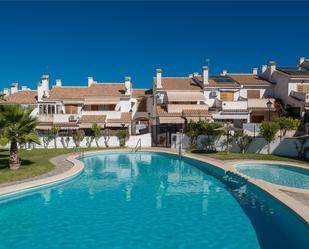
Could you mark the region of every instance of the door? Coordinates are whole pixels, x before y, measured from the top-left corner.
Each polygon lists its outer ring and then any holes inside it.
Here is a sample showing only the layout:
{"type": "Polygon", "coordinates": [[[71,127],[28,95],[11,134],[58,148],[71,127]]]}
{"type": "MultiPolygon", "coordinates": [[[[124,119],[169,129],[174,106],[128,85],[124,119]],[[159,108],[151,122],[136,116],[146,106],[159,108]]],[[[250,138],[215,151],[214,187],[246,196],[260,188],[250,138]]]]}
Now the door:
{"type": "Polygon", "coordinates": [[[251,118],[251,122],[254,123],[260,123],[264,121],[264,116],[263,115],[259,115],[257,116],[252,116],[251,118]]]}

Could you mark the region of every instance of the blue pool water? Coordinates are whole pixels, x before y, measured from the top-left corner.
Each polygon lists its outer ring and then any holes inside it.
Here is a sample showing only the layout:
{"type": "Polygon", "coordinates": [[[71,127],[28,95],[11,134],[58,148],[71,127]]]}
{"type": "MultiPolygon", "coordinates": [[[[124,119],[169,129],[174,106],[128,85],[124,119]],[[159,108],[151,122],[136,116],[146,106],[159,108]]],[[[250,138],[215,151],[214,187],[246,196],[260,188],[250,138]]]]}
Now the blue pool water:
{"type": "Polygon", "coordinates": [[[254,178],[260,179],[276,184],[292,187],[298,188],[309,189],[309,169],[307,170],[299,168],[286,166],[280,166],[269,164],[263,164],[257,163],[259,164],[253,164],[239,165],[236,167],[238,171],[254,178]]]}
{"type": "Polygon", "coordinates": [[[251,190],[250,186],[224,183],[201,169],[210,167],[208,165],[188,159],[180,160],[174,156],[151,153],[111,153],[85,157],[82,161],[85,163],[85,170],[81,175],[65,183],[0,200],[0,248],[27,249],[42,248],[46,249],[67,248],[81,249],[104,248],[210,248],[222,249],[227,248],[243,249],[268,248],[309,248],[308,227],[285,209],[259,193],[251,190]]]}

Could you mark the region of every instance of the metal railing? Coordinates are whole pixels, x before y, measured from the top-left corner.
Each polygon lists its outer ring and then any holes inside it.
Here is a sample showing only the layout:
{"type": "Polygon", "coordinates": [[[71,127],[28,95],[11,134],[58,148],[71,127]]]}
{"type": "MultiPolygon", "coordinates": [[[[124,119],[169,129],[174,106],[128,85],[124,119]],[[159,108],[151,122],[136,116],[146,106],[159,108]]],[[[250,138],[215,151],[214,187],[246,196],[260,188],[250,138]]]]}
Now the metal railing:
{"type": "Polygon", "coordinates": [[[135,153],[142,148],[141,139],[142,138],[139,138],[136,145],[131,151],[131,153],[134,152],[135,153]]]}
{"type": "Polygon", "coordinates": [[[78,154],[80,158],[84,158],[84,151],[79,147],[75,147],[75,153],[77,153],[78,154]]]}

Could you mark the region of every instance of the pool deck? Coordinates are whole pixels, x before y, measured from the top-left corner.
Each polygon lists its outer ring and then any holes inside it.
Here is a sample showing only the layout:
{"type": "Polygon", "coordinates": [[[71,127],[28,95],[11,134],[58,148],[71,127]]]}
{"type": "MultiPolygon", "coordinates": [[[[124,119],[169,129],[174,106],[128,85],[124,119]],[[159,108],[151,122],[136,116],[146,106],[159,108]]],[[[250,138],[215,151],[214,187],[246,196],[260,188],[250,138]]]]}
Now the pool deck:
{"type": "MultiPolygon", "coordinates": [[[[230,172],[239,176],[262,191],[267,193],[273,198],[277,200],[288,208],[309,225],[309,190],[289,187],[274,184],[258,179],[253,178],[236,171],[235,167],[237,164],[250,163],[263,163],[281,165],[287,165],[295,167],[308,169],[308,166],[303,164],[280,161],[252,160],[231,160],[223,161],[211,158],[204,155],[196,154],[186,152],[181,156],[210,164],[223,173],[230,172]]],[[[78,175],[83,171],[84,167],[83,163],[76,159],[79,155],[75,153],[55,157],[50,160],[55,166],[55,170],[40,176],[16,182],[1,184],[0,187],[0,197],[5,197],[22,191],[30,191],[35,188],[60,182],[74,177],[78,175]]],[[[145,148],[140,151],[151,152],[158,152],[178,155],[178,150],[167,148],[145,148]]],[[[84,153],[84,155],[97,154],[107,151],[103,151],[89,151],[84,153]]],[[[131,149],[113,149],[113,151],[131,151],[131,149]]]]}

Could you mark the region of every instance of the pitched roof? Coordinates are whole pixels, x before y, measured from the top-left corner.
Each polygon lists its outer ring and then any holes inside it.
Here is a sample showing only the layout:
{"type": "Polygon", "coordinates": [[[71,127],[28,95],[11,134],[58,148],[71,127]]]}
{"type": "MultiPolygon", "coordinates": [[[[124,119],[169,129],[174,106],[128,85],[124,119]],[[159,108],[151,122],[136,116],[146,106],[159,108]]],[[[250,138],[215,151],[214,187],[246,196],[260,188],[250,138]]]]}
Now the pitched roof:
{"type": "Polygon", "coordinates": [[[209,112],[207,111],[209,110],[203,109],[199,109],[201,110],[195,109],[185,109],[182,111],[182,115],[186,117],[186,116],[189,117],[189,116],[191,117],[195,117],[210,116],[209,112]]]}
{"type": "Polygon", "coordinates": [[[79,121],[79,122],[90,123],[104,123],[106,119],[106,115],[82,115],[82,116],[79,121]]]}
{"type": "Polygon", "coordinates": [[[82,99],[88,97],[114,96],[121,96],[125,94],[125,87],[123,83],[119,84],[120,83],[95,83],[88,87],[56,87],[52,88],[47,99],[82,99]]]}
{"type": "Polygon", "coordinates": [[[9,96],[5,97],[3,98],[5,99],[0,100],[0,103],[11,104],[36,104],[37,102],[37,91],[33,90],[26,90],[24,91],[19,91],[9,96]]]}
{"type": "Polygon", "coordinates": [[[263,85],[263,86],[267,85],[271,85],[271,83],[270,82],[260,78],[258,75],[250,74],[228,74],[229,77],[233,79],[238,83],[241,85],[263,85]]]}
{"type": "Polygon", "coordinates": [[[138,95],[136,96],[148,95],[152,94],[152,89],[133,89],[132,91],[132,95],[136,95],[134,96],[138,95]]]}
{"type": "Polygon", "coordinates": [[[156,107],[157,115],[160,117],[181,117],[181,112],[167,112],[162,106],[158,106],[156,107]]]}
{"type": "Polygon", "coordinates": [[[275,72],[278,72],[282,74],[286,75],[293,78],[309,78],[309,70],[307,68],[301,67],[276,67],[277,71],[275,72]]]}
{"type": "MultiPolygon", "coordinates": [[[[186,90],[201,91],[202,89],[202,88],[195,79],[194,79],[190,77],[162,77],[162,89],[169,90],[186,90]]],[[[156,77],[154,77],[154,81],[156,81],[156,77]]]]}

